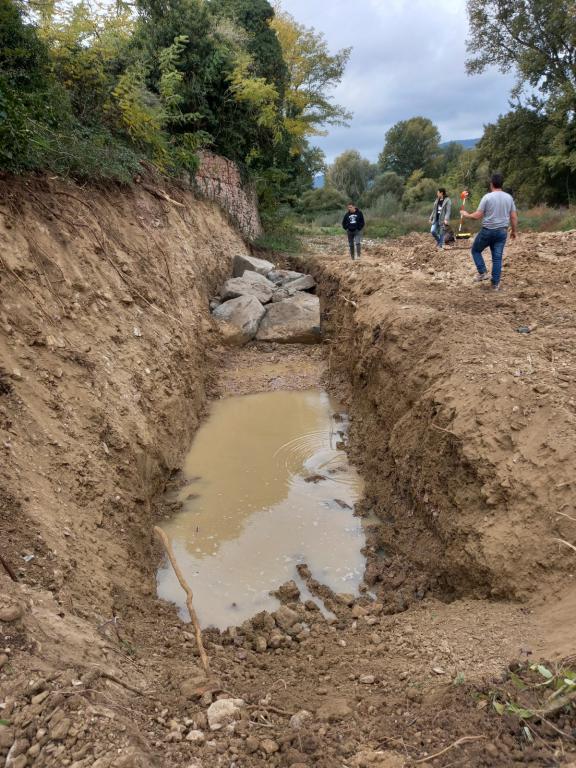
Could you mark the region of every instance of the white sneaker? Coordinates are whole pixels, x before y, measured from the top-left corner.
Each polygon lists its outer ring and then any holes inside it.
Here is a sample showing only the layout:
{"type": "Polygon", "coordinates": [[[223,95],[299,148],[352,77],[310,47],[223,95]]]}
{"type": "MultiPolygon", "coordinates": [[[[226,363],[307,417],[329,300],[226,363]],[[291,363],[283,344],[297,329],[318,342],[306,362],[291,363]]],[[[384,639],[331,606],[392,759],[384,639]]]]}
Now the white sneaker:
{"type": "Polygon", "coordinates": [[[486,272],[484,273],[480,273],[476,275],[473,279],[474,284],[475,283],[479,283],[484,281],[490,279],[490,275],[486,272]]]}

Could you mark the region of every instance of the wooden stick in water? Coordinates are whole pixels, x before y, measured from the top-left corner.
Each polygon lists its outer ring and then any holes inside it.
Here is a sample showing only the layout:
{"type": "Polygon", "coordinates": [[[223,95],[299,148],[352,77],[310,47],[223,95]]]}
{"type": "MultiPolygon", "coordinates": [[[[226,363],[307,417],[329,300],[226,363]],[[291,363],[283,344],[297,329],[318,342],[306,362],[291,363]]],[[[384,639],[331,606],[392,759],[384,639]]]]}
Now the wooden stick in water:
{"type": "Polygon", "coordinates": [[[196,640],[202,663],[207,676],[209,672],[209,661],[203,643],[201,630],[196,613],[193,606],[193,594],[192,590],[186,581],[176,559],[169,539],[164,531],[155,525],[154,531],[161,541],[179,582],[186,595],[186,602],[189,614],[194,628],[196,640]]]}

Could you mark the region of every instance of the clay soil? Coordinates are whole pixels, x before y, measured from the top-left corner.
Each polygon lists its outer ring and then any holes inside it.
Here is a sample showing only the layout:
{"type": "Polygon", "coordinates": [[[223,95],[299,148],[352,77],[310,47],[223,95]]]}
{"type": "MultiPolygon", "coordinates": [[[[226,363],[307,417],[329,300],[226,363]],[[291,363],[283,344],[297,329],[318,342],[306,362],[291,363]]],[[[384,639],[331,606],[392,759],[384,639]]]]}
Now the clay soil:
{"type": "Polygon", "coordinates": [[[168,201],[145,190],[84,190],[57,181],[6,182],[0,212],[1,277],[0,378],[0,556],[0,756],[9,768],[69,766],[80,768],[338,767],[561,766],[576,761],[576,722],[561,668],[573,669],[576,555],[564,542],[575,542],[575,398],[574,233],[523,237],[510,250],[503,293],[494,294],[470,285],[471,269],[465,251],[438,252],[421,236],[389,244],[368,243],[361,263],[349,263],[338,240],[313,241],[297,261],[318,278],[326,343],[316,348],[257,345],[234,351],[222,349],[206,307],[244,243],[217,208],[170,189],[168,201]],[[368,484],[359,514],[370,514],[365,591],[358,597],[333,594],[308,576],[309,588],[331,608],[337,618],[329,620],[288,586],[281,594],[285,606],[276,619],[266,614],[224,633],[204,631],[211,673],[204,677],[191,627],[155,597],[155,569],[161,556],[152,534],[153,521],[166,512],[161,494],[181,461],[211,396],[326,385],[348,406],[352,422],[349,451],[368,484]],[[212,732],[207,725],[208,707],[219,698],[243,699],[233,723],[212,732]],[[530,664],[545,660],[552,682],[530,664]],[[555,683],[566,688],[550,699],[555,683]]]}

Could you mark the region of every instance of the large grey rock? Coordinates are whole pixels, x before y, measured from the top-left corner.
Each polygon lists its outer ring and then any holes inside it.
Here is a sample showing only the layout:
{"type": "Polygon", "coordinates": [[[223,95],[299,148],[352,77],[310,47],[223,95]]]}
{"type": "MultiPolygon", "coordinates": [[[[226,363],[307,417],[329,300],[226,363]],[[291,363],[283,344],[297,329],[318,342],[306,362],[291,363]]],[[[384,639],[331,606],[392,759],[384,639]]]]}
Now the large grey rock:
{"type": "Polygon", "coordinates": [[[272,298],[272,302],[277,302],[282,301],[286,299],[294,297],[298,292],[290,288],[289,285],[285,285],[285,286],[277,288],[273,294],[272,298]]]}
{"type": "Polygon", "coordinates": [[[304,291],[313,289],[316,287],[316,283],[314,279],[311,275],[303,275],[296,279],[290,281],[284,286],[287,288],[298,291],[304,291]]]}
{"type": "Polygon", "coordinates": [[[262,275],[256,272],[245,271],[243,276],[232,278],[226,281],[221,292],[221,297],[224,302],[241,296],[250,295],[254,296],[263,304],[270,301],[275,290],[276,286],[262,275]]]}
{"type": "Polygon", "coordinates": [[[265,315],[260,324],[256,338],[262,341],[270,341],[282,343],[315,343],[320,341],[320,303],[318,297],[304,293],[298,293],[293,297],[268,305],[265,315]]]}
{"type": "Polygon", "coordinates": [[[212,316],[218,321],[225,343],[232,345],[242,345],[253,339],[257,332],[261,320],[265,313],[265,309],[255,296],[242,296],[226,302],[215,309],[212,316]]]}
{"type": "Polygon", "coordinates": [[[246,255],[238,255],[234,258],[233,267],[233,277],[242,277],[245,271],[253,271],[265,276],[274,269],[274,265],[271,262],[246,255]]]}
{"type": "Polygon", "coordinates": [[[279,286],[282,286],[291,281],[299,278],[303,276],[303,273],[290,270],[275,269],[267,274],[267,279],[279,286]]]}

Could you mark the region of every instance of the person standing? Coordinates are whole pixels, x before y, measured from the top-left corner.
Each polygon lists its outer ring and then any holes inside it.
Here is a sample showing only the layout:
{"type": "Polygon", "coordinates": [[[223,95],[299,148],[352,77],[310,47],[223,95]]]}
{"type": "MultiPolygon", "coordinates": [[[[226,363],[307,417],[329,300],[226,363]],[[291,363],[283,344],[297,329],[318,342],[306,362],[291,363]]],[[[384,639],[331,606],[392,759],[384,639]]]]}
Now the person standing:
{"type": "Polygon", "coordinates": [[[347,211],[343,219],[342,224],[343,228],[347,231],[351,260],[359,259],[361,255],[361,250],[362,234],[365,224],[364,216],[361,210],[357,208],[355,204],[349,203],[347,207],[347,211]],[[356,256],[355,253],[355,246],[356,248],[356,256]]]}
{"type": "Polygon", "coordinates": [[[470,213],[462,209],[460,214],[466,218],[478,220],[482,220],[482,228],[476,236],[472,246],[471,253],[478,273],[473,282],[481,282],[489,278],[482,252],[489,246],[491,252],[492,260],[491,286],[493,290],[499,290],[502,270],[502,258],[508,235],[509,226],[511,238],[515,239],[517,235],[518,219],[514,200],[511,195],[503,191],[503,175],[495,172],[491,177],[490,190],[482,199],[476,212],[470,213]]]}
{"type": "Polygon", "coordinates": [[[430,217],[431,229],[431,233],[437,243],[439,249],[443,249],[446,230],[449,224],[451,213],[451,200],[447,195],[445,188],[438,188],[437,195],[430,217]]]}

